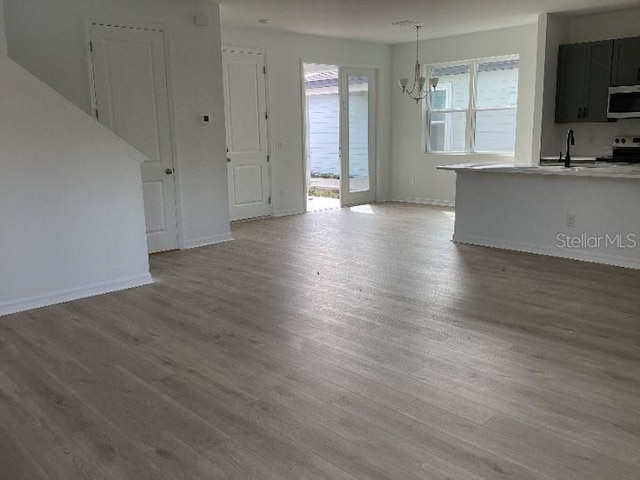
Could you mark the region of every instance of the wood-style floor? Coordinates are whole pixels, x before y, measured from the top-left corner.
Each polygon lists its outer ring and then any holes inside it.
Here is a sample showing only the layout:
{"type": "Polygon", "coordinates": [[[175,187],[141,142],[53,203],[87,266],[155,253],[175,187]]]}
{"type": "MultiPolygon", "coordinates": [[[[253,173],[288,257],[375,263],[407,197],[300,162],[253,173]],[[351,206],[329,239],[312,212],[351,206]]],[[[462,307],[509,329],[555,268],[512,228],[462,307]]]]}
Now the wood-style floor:
{"type": "Polygon", "coordinates": [[[236,224],[233,243],[152,257],[155,285],[6,317],[0,320],[0,476],[1,480],[77,479],[473,479],[640,479],[640,272],[550,258],[452,244],[453,209],[387,204],[236,224]]]}

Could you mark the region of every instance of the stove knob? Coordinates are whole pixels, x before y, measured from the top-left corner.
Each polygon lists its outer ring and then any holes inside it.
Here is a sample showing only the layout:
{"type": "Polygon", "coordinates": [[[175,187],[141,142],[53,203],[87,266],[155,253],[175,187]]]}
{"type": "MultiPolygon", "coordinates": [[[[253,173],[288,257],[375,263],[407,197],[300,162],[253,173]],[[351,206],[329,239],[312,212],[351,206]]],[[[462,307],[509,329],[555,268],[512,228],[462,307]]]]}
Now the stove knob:
{"type": "Polygon", "coordinates": [[[615,143],[618,144],[620,143],[620,139],[619,138],[615,138],[615,143]]]}
{"type": "Polygon", "coordinates": [[[621,141],[624,145],[626,143],[626,139],[623,138],[621,141]]]}

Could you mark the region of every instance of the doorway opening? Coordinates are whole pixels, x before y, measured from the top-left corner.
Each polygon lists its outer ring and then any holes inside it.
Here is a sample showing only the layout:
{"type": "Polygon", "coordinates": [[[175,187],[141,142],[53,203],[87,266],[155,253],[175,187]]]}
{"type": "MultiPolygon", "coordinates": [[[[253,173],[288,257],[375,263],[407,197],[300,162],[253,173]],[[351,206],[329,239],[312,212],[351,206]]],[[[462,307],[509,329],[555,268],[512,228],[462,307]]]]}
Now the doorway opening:
{"type": "Polygon", "coordinates": [[[305,119],[306,171],[305,186],[307,212],[373,203],[376,199],[376,136],[377,74],[374,69],[332,65],[303,63],[305,102],[304,111],[305,119]]]}
{"type": "Polygon", "coordinates": [[[306,107],[306,148],[307,156],[306,181],[307,212],[340,208],[340,179],[341,173],[340,150],[340,106],[339,67],[334,65],[303,64],[306,107]]]}

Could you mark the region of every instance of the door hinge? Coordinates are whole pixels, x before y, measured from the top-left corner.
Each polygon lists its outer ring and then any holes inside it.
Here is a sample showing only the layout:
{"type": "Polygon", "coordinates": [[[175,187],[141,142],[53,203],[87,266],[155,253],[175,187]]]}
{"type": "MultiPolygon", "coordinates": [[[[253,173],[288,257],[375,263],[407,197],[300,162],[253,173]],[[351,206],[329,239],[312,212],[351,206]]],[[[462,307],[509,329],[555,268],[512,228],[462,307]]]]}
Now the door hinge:
{"type": "Polygon", "coordinates": [[[265,119],[267,119],[268,121],[269,116],[268,112],[265,112],[265,119]]]}
{"type": "Polygon", "coordinates": [[[268,204],[271,204],[271,197],[268,197],[268,204]]]}
{"type": "Polygon", "coordinates": [[[266,158],[267,163],[271,162],[270,161],[270,155],[268,154],[266,158]]]}
{"type": "Polygon", "coordinates": [[[99,111],[96,107],[95,111],[95,115],[97,120],[99,121],[99,111]]]}
{"type": "Polygon", "coordinates": [[[90,52],[93,52],[93,42],[91,41],[89,42],[90,52]]]}
{"type": "Polygon", "coordinates": [[[267,74],[267,70],[266,66],[263,66],[263,74],[265,75],[267,74]]]}

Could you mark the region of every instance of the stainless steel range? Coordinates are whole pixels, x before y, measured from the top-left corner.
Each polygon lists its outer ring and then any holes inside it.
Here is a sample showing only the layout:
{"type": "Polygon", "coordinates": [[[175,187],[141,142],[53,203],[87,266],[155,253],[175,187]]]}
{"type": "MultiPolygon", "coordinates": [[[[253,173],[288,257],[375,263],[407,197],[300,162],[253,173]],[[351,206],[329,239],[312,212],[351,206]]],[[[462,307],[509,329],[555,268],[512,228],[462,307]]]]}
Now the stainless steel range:
{"type": "Polygon", "coordinates": [[[638,136],[623,136],[615,137],[613,141],[613,155],[610,161],[620,163],[640,163],[640,135],[638,136]]]}

